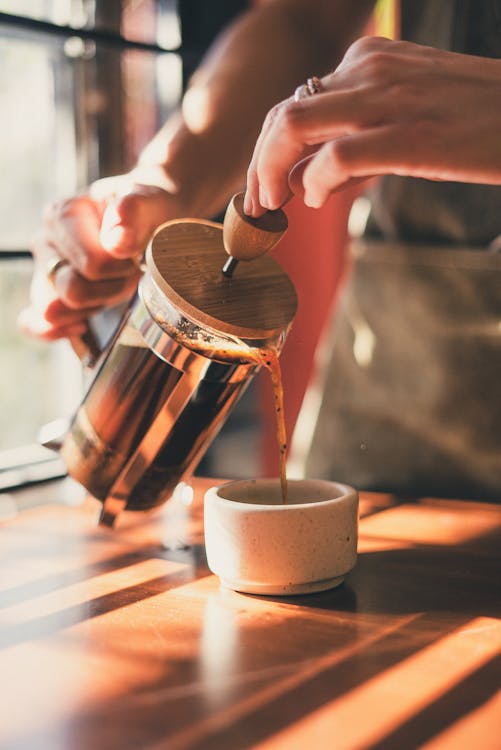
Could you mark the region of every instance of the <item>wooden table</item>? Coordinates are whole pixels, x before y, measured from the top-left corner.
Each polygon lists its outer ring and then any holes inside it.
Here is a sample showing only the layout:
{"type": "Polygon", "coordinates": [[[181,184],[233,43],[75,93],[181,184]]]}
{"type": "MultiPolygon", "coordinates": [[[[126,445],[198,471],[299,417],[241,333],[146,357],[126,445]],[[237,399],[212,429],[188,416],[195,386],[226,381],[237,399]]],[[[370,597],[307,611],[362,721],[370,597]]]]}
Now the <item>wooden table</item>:
{"type": "Polygon", "coordinates": [[[387,496],[362,496],[358,566],[343,586],[330,592],[294,598],[260,598],[222,590],[205,565],[201,498],[209,480],[195,480],[193,502],[189,494],[172,500],[159,515],[127,515],[113,532],[96,526],[97,504],[90,499],[72,508],[59,500],[78,502],[79,488],[69,480],[26,492],[48,503],[16,514],[3,502],[4,519],[0,527],[0,747],[4,750],[113,750],[117,749],[284,750],[324,749],[431,750],[499,750],[501,742],[500,653],[501,648],[500,593],[501,506],[429,499],[406,503],[387,496]]]}

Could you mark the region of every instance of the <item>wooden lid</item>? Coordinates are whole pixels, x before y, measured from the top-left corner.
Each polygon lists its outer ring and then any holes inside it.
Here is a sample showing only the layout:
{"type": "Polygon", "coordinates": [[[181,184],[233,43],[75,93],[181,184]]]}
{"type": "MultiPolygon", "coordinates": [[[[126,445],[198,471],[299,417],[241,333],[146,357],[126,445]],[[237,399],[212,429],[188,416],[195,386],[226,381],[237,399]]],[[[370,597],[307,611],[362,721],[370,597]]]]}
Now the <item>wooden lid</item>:
{"type": "Polygon", "coordinates": [[[202,327],[208,326],[222,333],[232,334],[244,339],[266,339],[278,334],[289,326],[297,310],[297,297],[291,281],[279,264],[269,256],[263,256],[251,262],[240,265],[232,278],[226,278],[221,272],[227,258],[223,243],[222,225],[212,222],[194,219],[172,220],[158,228],[148,248],[146,258],[147,267],[160,289],[179,310],[202,327]]]}

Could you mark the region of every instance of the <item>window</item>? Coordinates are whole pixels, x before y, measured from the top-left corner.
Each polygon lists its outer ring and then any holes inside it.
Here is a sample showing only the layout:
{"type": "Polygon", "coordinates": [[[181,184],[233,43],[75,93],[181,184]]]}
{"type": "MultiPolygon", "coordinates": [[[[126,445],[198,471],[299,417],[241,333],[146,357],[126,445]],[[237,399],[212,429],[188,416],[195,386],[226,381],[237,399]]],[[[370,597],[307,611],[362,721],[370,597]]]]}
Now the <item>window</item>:
{"type": "Polygon", "coordinates": [[[139,152],[178,103],[184,83],[223,24],[247,5],[243,0],[123,0],[0,0],[0,94],[2,104],[0,126],[0,162],[3,168],[0,189],[0,489],[65,472],[56,454],[38,446],[39,427],[57,418],[69,416],[80,399],[83,388],[80,364],[67,342],[47,344],[29,340],[17,330],[16,317],[28,301],[31,272],[30,244],[44,206],[50,201],[73,193],[98,177],[122,172],[134,163],[139,152]]]}
{"type": "Polygon", "coordinates": [[[0,1],[0,93],[3,113],[0,122],[0,161],[3,170],[0,185],[0,394],[0,489],[30,478],[63,471],[56,455],[37,447],[39,427],[59,417],[69,416],[80,399],[82,388],[81,366],[66,341],[48,344],[29,340],[17,330],[16,318],[28,300],[31,271],[30,245],[44,206],[51,200],[71,194],[98,177],[122,171],[134,163],[138,153],[178,102],[182,87],[182,66],[179,54],[179,17],[173,1],[91,2],[84,0],[0,1]],[[33,472],[33,461],[40,463],[39,470],[33,472]]]}

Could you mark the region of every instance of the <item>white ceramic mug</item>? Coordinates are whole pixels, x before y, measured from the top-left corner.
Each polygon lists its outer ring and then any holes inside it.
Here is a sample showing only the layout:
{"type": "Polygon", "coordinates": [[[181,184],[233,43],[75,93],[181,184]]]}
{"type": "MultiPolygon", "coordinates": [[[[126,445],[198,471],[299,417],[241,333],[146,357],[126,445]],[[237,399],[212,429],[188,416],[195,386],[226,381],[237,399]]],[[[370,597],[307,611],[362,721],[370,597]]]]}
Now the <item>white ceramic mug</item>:
{"type": "Polygon", "coordinates": [[[209,569],[219,577],[222,585],[240,592],[269,595],[284,595],[308,593],[325,590],[339,585],[355,564],[357,549],[358,493],[347,485],[316,479],[288,480],[288,503],[283,504],[279,479],[256,479],[230,482],[207,490],[204,503],[205,544],[209,569]]]}

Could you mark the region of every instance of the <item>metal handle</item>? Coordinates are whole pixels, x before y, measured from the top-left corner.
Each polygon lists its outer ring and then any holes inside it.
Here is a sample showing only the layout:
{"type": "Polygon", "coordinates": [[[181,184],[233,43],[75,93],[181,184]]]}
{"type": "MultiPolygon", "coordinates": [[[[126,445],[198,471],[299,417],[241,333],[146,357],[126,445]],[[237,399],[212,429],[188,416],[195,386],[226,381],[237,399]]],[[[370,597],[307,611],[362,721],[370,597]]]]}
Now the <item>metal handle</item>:
{"type": "Polygon", "coordinates": [[[75,353],[81,361],[83,366],[87,368],[93,368],[103,351],[100,346],[96,336],[89,324],[87,329],[80,337],[70,337],[70,343],[75,353]]]}

